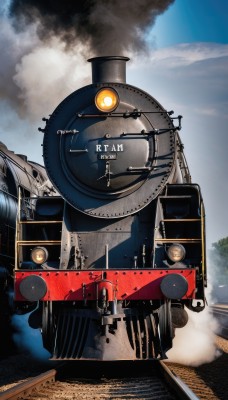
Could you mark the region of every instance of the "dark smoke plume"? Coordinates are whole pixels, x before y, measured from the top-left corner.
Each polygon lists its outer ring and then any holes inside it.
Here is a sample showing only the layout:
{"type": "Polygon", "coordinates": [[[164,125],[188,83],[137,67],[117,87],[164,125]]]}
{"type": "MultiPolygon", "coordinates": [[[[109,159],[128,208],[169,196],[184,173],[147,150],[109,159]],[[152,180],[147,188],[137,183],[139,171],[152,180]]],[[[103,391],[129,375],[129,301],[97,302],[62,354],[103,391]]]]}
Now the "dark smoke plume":
{"type": "Polygon", "coordinates": [[[108,55],[112,54],[125,55],[127,50],[132,50],[138,52],[145,50],[145,42],[144,35],[149,27],[154,23],[155,19],[159,14],[163,13],[174,0],[73,0],[12,0],[10,8],[10,14],[14,21],[14,25],[17,30],[23,30],[30,23],[39,22],[38,35],[42,41],[49,40],[53,34],[65,42],[67,48],[75,46],[80,42],[89,47],[94,55],[108,55]]]}
{"type": "Polygon", "coordinates": [[[146,36],[158,15],[165,11],[175,0],[32,0],[0,0],[0,24],[2,28],[0,39],[0,52],[3,56],[0,65],[0,107],[8,107],[21,118],[25,118],[31,121],[35,121],[49,109],[49,113],[60,101],[74,90],[91,82],[90,73],[90,66],[85,64],[85,60],[93,56],[106,55],[123,55],[132,57],[134,53],[139,53],[146,50],[146,36]]]}

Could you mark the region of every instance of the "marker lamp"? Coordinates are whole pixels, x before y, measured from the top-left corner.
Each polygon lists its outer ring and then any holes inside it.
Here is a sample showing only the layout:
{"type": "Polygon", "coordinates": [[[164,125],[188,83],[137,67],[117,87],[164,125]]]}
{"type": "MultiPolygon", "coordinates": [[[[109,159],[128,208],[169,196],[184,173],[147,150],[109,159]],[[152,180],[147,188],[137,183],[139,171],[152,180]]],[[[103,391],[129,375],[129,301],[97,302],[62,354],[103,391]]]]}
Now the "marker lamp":
{"type": "Polygon", "coordinates": [[[167,254],[170,260],[174,262],[178,262],[184,259],[186,252],[184,247],[180,244],[172,244],[169,248],[168,247],[167,254]]]}
{"type": "Polygon", "coordinates": [[[96,95],[95,100],[95,104],[98,109],[103,112],[110,112],[117,108],[117,107],[119,103],[119,98],[117,93],[114,89],[108,88],[104,88],[106,89],[101,89],[96,95]]]}
{"type": "Polygon", "coordinates": [[[43,264],[48,258],[48,252],[46,248],[42,247],[35,247],[31,252],[31,258],[34,263],[39,264],[43,264]]]}

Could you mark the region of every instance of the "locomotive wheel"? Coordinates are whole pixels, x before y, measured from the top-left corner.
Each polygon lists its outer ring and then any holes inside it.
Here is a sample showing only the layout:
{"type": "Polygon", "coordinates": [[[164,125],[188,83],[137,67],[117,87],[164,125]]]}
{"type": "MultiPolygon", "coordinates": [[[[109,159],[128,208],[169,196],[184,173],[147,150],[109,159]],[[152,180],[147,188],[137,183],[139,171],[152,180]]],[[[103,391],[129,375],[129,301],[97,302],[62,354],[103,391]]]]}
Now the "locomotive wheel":
{"type": "Polygon", "coordinates": [[[163,352],[165,352],[169,350],[172,346],[173,332],[172,324],[171,307],[171,301],[169,300],[165,300],[163,304],[160,306],[159,311],[159,328],[160,334],[161,348],[163,352]]]}
{"type": "Polygon", "coordinates": [[[51,338],[52,340],[53,326],[53,319],[52,306],[52,302],[50,301],[46,301],[48,302],[43,302],[42,324],[42,332],[43,344],[46,349],[50,352],[52,351],[52,343],[51,338]]]}

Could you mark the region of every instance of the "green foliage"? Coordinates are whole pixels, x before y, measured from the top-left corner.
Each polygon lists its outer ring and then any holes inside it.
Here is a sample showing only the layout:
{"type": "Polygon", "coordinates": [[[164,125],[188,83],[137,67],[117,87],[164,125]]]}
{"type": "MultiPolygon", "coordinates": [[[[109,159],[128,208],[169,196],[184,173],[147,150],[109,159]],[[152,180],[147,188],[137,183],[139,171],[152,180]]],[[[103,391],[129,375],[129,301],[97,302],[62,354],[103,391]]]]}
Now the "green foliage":
{"type": "Polygon", "coordinates": [[[210,253],[210,258],[212,262],[211,269],[212,267],[212,273],[214,280],[215,281],[216,281],[220,284],[227,284],[228,282],[228,237],[221,239],[217,242],[212,244],[212,249],[210,253]]]}
{"type": "Polygon", "coordinates": [[[228,237],[221,239],[217,242],[212,244],[212,246],[221,258],[222,257],[227,263],[228,266],[228,237]]]}

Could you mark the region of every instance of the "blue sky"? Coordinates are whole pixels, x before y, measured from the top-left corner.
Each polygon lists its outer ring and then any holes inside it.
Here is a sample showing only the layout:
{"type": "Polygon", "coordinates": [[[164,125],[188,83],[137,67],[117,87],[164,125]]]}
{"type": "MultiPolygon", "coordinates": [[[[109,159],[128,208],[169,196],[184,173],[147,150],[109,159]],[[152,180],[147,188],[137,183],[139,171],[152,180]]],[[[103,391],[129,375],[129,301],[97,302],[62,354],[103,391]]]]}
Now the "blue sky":
{"type": "Polygon", "coordinates": [[[185,151],[193,181],[200,184],[206,207],[207,246],[228,235],[228,213],[227,209],[228,187],[227,179],[228,163],[228,117],[227,113],[228,101],[228,26],[227,22],[228,4],[227,0],[176,0],[174,4],[162,15],[158,17],[154,26],[148,36],[148,40],[151,45],[151,53],[146,63],[137,60],[130,70],[129,77],[136,85],[140,86],[155,97],[168,109],[173,109],[176,115],[183,115],[183,127],[180,134],[185,147],[185,151]]]}
{"type": "MultiPolygon", "coordinates": [[[[228,218],[227,205],[228,191],[227,178],[228,162],[227,152],[228,146],[227,117],[228,95],[228,29],[227,24],[228,0],[176,0],[165,13],[158,17],[156,23],[147,34],[148,51],[144,58],[138,55],[130,55],[131,59],[127,68],[127,82],[145,90],[155,97],[167,109],[173,109],[176,115],[183,115],[183,127],[181,134],[193,181],[200,184],[205,202],[207,218],[207,238],[208,248],[214,242],[228,235],[228,218]]],[[[0,66],[1,81],[0,86],[1,92],[6,93],[5,99],[0,99],[0,141],[5,142],[8,147],[16,152],[27,154],[31,159],[42,163],[42,135],[37,132],[38,126],[42,126],[41,118],[51,113],[61,99],[79,87],[91,82],[90,69],[79,49],[76,54],[65,54],[62,46],[55,37],[49,45],[41,45],[36,36],[35,30],[16,35],[3,17],[1,25],[0,51],[2,55],[0,66]],[[3,85],[9,79],[9,84],[3,85]]],[[[0,13],[3,8],[4,2],[0,3],[0,13]]]]}
{"type": "Polygon", "coordinates": [[[164,47],[171,46],[175,44],[197,42],[204,42],[227,43],[228,41],[227,14],[228,16],[228,4],[227,0],[176,0],[174,4],[163,15],[158,17],[155,27],[153,28],[152,35],[156,35],[156,42],[159,47],[164,47]]]}

